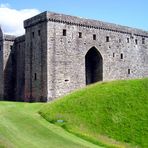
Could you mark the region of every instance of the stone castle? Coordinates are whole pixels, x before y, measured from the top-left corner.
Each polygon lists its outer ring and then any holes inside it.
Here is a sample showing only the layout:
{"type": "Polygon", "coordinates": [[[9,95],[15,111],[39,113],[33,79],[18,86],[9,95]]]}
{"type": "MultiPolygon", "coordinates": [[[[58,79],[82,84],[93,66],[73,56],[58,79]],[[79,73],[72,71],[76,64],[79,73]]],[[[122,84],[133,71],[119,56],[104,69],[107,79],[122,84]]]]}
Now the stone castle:
{"type": "Polygon", "coordinates": [[[72,91],[83,87],[86,85],[99,81],[105,81],[119,79],[126,79],[148,77],[148,32],[140,30],[113,24],[66,15],[48,12],[44,12],[25,21],[24,20],[25,35],[18,37],[3,34],[2,30],[0,28],[0,100],[23,101],[33,102],[34,101],[39,101],[46,102],[67,94],[72,91]]]}

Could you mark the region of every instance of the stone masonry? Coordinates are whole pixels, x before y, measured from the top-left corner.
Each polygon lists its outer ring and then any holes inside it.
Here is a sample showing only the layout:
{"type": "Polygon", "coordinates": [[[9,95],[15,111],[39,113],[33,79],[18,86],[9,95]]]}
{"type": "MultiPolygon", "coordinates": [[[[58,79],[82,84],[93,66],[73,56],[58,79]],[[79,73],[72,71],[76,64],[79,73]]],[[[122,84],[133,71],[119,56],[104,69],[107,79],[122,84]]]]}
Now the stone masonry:
{"type": "Polygon", "coordinates": [[[107,81],[121,79],[127,79],[148,77],[148,32],[141,30],[108,23],[66,15],[48,12],[44,12],[25,21],[24,20],[25,35],[18,37],[3,34],[2,30],[0,28],[0,100],[22,101],[35,102],[46,102],[67,94],[74,90],[78,89],[90,84],[100,81],[107,81]]]}

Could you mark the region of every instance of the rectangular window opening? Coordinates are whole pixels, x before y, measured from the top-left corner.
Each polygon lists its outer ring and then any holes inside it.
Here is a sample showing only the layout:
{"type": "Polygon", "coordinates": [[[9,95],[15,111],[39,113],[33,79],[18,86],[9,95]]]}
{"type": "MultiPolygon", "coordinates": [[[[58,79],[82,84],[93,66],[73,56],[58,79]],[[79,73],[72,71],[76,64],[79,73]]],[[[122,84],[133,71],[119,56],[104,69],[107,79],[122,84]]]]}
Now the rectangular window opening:
{"type": "Polygon", "coordinates": [[[40,30],[38,30],[38,36],[40,36],[40,30]]]}
{"type": "Polygon", "coordinates": [[[138,40],[136,38],[135,40],[135,44],[137,45],[138,44],[138,40]]]}
{"type": "Polygon", "coordinates": [[[96,40],[96,34],[93,34],[93,40],[96,40]]]}
{"type": "Polygon", "coordinates": [[[113,53],[113,57],[115,57],[115,53],[113,53]]]}
{"type": "Polygon", "coordinates": [[[109,42],[109,36],[106,36],[106,42],[109,42]]]}
{"type": "Polygon", "coordinates": [[[66,79],[65,78],[65,82],[68,82],[70,80],[66,79]]]}
{"type": "Polygon", "coordinates": [[[11,51],[13,49],[13,45],[11,45],[10,48],[11,51]]]}
{"type": "Polygon", "coordinates": [[[32,36],[34,39],[34,32],[32,32],[32,36]]]}
{"type": "Polygon", "coordinates": [[[37,80],[37,74],[35,72],[34,76],[34,80],[37,80]]]}
{"type": "Polygon", "coordinates": [[[129,38],[127,38],[127,43],[129,43],[129,38]]]}
{"type": "Polygon", "coordinates": [[[79,32],[79,38],[82,38],[82,32],[79,32]]]}
{"type": "Polygon", "coordinates": [[[142,38],[142,44],[145,44],[145,38],[142,38]]]}
{"type": "Polygon", "coordinates": [[[63,36],[66,36],[66,29],[63,29],[63,36]]]}
{"type": "Polygon", "coordinates": [[[131,73],[129,68],[128,70],[128,74],[130,74],[131,73]]]}
{"type": "Polygon", "coordinates": [[[123,53],[121,53],[120,58],[123,59],[123,53]]]}

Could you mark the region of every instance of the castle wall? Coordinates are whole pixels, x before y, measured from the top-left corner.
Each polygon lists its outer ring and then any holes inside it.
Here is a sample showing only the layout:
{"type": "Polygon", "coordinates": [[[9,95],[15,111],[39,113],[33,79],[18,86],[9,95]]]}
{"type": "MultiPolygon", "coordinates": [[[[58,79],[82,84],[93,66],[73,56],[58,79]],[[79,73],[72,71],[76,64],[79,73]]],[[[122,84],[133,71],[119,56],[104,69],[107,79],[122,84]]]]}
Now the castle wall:
{"type": "Polygon", "coordinates": [[[0,100],[3,100],[4,90],[4,84],[3,81],[4,83],[3,78],[3,49],[2,42],[0,42],[0,100]]]}
{"type": "Polygon", "coordinates": [[[26,31],[25,35],[17,38],[12,36],[3,35],[0,29],[0,100],[4,97],[7,100],[27,101],[29,102],[38,101],[49,101],[67,94],[74,90],[81,88],[97,81],[107,81],[121,79],[127,79],[148,77],[148,32],[140,30],[113,24],[70,16],[67,15],[45,12],[29,19],[24,22],[24,27],[26,31]]]}
{"type": "Polygon", "coordinates": [[[2,100],[19,101],[24,101],[24,71],[25,65],[24,67],[25,57],[25,53],[24,55],[25,47],[25,40],[24,36],[16,38],[15,36],[5,35],[3,35],[3,39],[2,37],[0,43],[1,48],[0,52],[0,61],[1,59],[0,66],[0,89],[1,98],[2,100]]]}
{"type": "Polygon", "coordinates": [[[94,47],[99,51],[102,56],[103,60],[103,81],[122,79],[139,78],[148,76],[148,33],[143,31],[111,24],[107,23],[103,23],[98,21],[87,20],[69,16],[63,15],[58,14],[48,13],[48,30],[47,34],[48,38],[47,58],[48,88],[48,99],[51,100],[58,97],[62,96],[74,90],[82,87],[86,85],[85,56],[90,49],[94,47]],[[66,30],[66,35],[63,35],[63,30],[66,30]],[[93,35],[95,35],[97,39],[93,40],[93,35]],[[110,41],[106,41],[107,36],[110,41]]]}
{"type": "Polygon", "coordinates": [[[15,100],[20,101],[24,101],[24,94],[25,78],[25,36],[23,36],[25,35],[21,36],[17,38],[16,38],[14,46],[15,46],[15,53],[16,65],[15,74],[16,72],[15,78],[16,76],[16,80],[15,84],[16,82],[15,91],[15,100]]]}
{"type": "Polygon", "coordinates": [[[3,100],[4,90],[3,77],[3,34],[1,28],[0,29],[0,100],[3,100]]]}
{"type": "Polygon", "coordinates": [[[48,47],[47,51],[48,51],[47,65],[48,71],[47,69],[48,75],[48,99],[51,100],[54,98],[58,97],[78,88],[85,86],[85,77],[83,76],[85,71],[85,67],[84,66],[85,62],[85,58],[81,58],[81,57],[83,53],[83,46],[79,46],[79,41],[77,38],[76,34],[77,28],[75,27],[67,26],[65,24],[61,24],[52,22],[48,22],[48,47]],[[63,29],[66,29],[68,27],[67,34],[66,36],[63,36],[63,29]]]}
{"type": "Polygon", "coordinates": [[[4,35],[3,44],[3,68],[4,84],[4,99],[7,100],[11,100],[11,101],[15,100],[14,91],[15,93],[15,78],[16,80],[15,69],[16,61],[14,51],[15,51],[14,44],[15,37],[13,36],[8,35],[4,35]]]}
{"type": "Polygon", "coordinates": [[[25,45],[26,46],[25,53],[25,101],[47,101],[47,25],[46,21],[43,21],[41,20],[46,18],[46,14],[43,13],[38,16],[36,16],[33,18],[26,21],[25,20],[24,26],[26,30],[25,41],[26,42],[25,45]],[[36,21],[37,19],[37,23],[36,21]],[[31,21],[31,25],[30,23],[31,21]]]}

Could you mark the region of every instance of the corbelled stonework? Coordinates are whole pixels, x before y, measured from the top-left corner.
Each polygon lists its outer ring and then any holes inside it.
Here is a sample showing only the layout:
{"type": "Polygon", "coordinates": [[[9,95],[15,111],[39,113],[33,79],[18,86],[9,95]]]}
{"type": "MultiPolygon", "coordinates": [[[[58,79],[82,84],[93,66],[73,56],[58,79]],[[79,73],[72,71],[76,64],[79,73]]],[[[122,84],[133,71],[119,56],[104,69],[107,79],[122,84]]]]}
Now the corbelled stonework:
{"type": "Polygon", "coordinates": [[[0,29],[0,98],[6,100],[29,101],[29,102],[36,101],[50,101],[58,97],[60,97],[72,91],[98,81],[104,81],[120,79],[126,79],[148,77],[148,32],[141,30],[103,22],[99,21],[86,19],[60,14],[48,12],[45,12],[29,19],[24,22],[24,27],[26,31],[25,35],[20,37],[16,37],[3,34],[0,29]]]}

